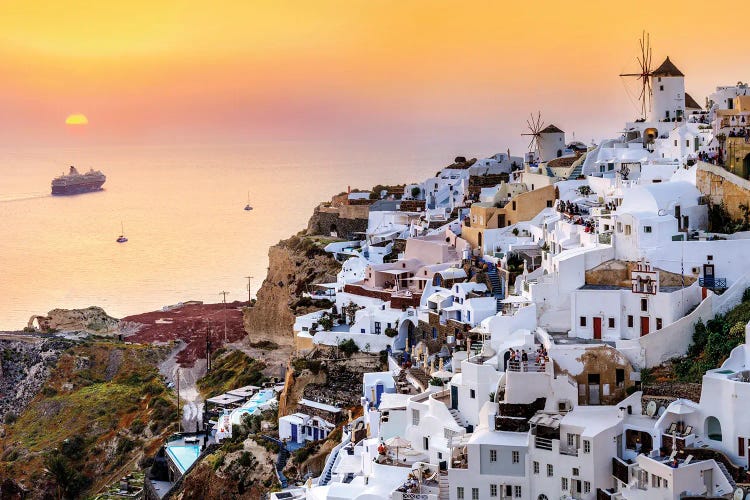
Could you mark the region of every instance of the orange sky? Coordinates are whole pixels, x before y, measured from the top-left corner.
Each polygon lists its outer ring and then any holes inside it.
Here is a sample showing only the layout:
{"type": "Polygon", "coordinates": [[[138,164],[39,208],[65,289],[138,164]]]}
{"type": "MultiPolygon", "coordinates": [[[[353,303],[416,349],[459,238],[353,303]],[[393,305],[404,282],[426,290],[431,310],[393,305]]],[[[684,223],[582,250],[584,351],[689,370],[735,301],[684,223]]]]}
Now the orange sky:
{"type": "Polygon", "coordinates": [[[89,116],[88,140],[107,141],[237,140],[298,138],[417,142],[496,149],[524,144],[519,136],[529,112],[541,110],[543,117],[583,140],[614,133],[624,120],[637,117],[637,106],[631,102],[618,73],[634,69],[640,30],[650,30],[656,65],[668,54],[687,77],[687,89],[701,104],[713,86],[750,79],[750,36],[744,23],[731,27],[732,19],[748,20],[750,2],[737,2],[719,11],[704,3],[659,1],[628,9],[622,2],[483,2],[427,0],[182,2],[130,0],[126,2],[4,0],[0,6],[0,116],[3,126],[0,142],[23,140],[42,143],[70,140],[63,124],[67,114],[80,112],[89,116]]]}

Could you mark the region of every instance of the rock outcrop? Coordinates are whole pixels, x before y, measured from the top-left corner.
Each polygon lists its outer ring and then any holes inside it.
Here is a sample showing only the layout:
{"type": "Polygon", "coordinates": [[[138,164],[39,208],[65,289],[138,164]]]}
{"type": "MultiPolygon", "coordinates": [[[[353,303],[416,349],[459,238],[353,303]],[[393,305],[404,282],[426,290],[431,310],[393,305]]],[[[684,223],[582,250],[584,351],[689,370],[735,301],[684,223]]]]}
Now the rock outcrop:
{"type": "MultiPolygon", "coordinates": [[[[314,283],[330,282],[336,280],[336,275],[340,269],[340,264],[320,248],[321,244],[314,237],[295,236],[269,248],[269,264],[268,273],[258,293],[255,305],[246,309],[244,316],[244,326],[248,334],[247,341],[254,343],[265,341],[274,343],[283,347],[291,347],[294,341],[292,329],[295,319],[295,311],[291,308],[314,283]]],[[[297,310],[297,315],[306,312],[297,310]]]]}
{"type": "Polygon", "coordinates": [[[57,331],[68,332],[84,332],[100,334],[116,333],[119,325],[119,320],[108,315],[101,307],[92,306],[84,309],[53,309],[45,316],[40,316],[36,315],[31,317],[26,328],[38,330],[44,332],[53,332],[57,331]]]}

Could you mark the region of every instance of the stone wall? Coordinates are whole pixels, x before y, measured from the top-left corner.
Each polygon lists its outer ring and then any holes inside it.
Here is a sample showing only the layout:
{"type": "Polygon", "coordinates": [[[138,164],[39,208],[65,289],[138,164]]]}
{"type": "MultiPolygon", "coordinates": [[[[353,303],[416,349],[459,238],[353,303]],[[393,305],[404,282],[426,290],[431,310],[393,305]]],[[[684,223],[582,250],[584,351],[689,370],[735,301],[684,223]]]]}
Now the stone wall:
{"type": "Polygon", "coordinates": [[[448,319],[444,325],[440,323],[439,315],[435,313],[428,313],[428,322],[419,321],[417,329],[414,334],[416,340],[422,340],[428,347],[431,353],[439,351],[446,342],[448,336],[455,336],[457,330],[467,336],[469,328],[467,324],[448,319]],[[432,330],[434,327],[437,332],[437,338],[433,338],[432,330]]]}
{"type": "Polygon", "coordinates": [[[333,232],[337,233],[339,237],[346,239],[354,239],[358,237],[367,230],[369,209],[368,205],[349,205],[336,208],[324,207],[318,206],[309,220],[307,231],[307,235],[329,235],[333,232]]]}
{"type": "Polygon", "coordinates": [[[720,167],[699,161],[696,176],[696,185],[703,195],[707,195],[711,203],[716,205],[724,203],[732,219],[742,219],[744,215],[743,211],[739,207],[740,204],[747,204],[750,199],[750,181],[739,177],[727,171],[720,167]]]}

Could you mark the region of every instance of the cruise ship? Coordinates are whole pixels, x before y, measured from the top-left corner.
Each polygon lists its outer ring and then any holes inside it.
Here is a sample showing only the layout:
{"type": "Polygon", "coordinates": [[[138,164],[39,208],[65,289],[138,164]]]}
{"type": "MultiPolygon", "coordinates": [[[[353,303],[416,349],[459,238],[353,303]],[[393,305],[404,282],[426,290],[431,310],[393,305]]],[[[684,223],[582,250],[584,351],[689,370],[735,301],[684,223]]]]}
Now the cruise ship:
{"type": "Polygon", "coordinates": [[[100,171],[91,169],[82,175],[74,166],[70,166],[68,174],[64,174],[54,179],[51,184],[51,191],[52,195],[69,195],[101,190],[103,185],[106,180],[106,176],[100,171]]]}

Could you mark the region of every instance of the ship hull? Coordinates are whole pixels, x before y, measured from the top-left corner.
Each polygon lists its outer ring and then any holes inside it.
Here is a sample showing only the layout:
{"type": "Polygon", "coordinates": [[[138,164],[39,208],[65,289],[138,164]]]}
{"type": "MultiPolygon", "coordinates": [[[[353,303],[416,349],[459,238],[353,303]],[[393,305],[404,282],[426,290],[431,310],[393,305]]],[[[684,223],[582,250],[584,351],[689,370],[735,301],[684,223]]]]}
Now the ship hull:
{"type": "Polygon", "coordinates": [[[52,186],[51,194],[60,196],[80,194],[102,190],[102,187],[105,181],[97,181],[77,183],[72,185],[60,186],[52,186]]]}

